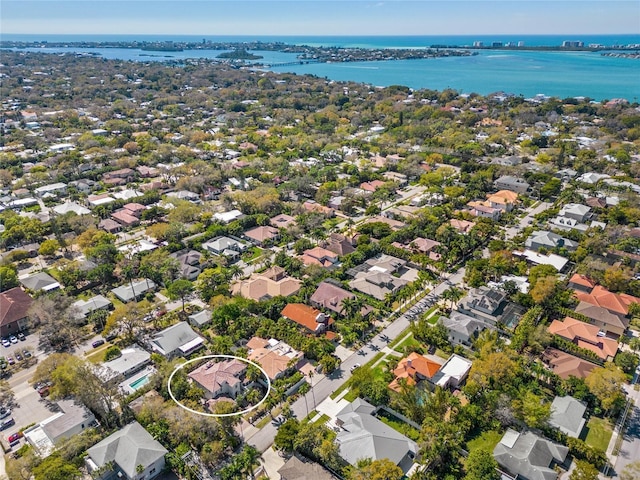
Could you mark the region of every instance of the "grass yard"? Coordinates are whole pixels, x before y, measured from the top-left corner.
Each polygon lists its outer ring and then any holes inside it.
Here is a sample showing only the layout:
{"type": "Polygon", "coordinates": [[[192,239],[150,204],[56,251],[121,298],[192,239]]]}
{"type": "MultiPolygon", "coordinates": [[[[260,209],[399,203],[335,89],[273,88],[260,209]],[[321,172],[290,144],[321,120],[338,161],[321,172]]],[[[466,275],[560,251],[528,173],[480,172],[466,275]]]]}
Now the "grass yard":
{"type": "Polygon", "coordinates": [[[399,334],[393,341],[388,344],[388,347],[395,350],[395,348],[403,339],[407,334],[411,333],[411,328],[409,327],[399,334]]]}
{"type": "Polygon", "coordinates": [[[587,431],[585,441],[587,444],[604,452],[607,450],[612,434],[612,428],[608,421],[597,417],[592,417],[588,422],[585,430],[587,431]]]}
{"type": "Polygon", "coordinates": [[[307,423],[318,414],[317,410],[312,410],[310,413],[299,422],[303,423],[307,423]]]}
{"type": "Polygon", "coordinates": [[[315,423],[324,424],[330,419],[329,415],[325,414],[322,414],[318,419],[313,422],[315,423]]]}
{"type": "Polygon", "coordinates": [[[107,342],[101,346],[91,351],[87,352],[85,358],[91,363],[97,364],[102,362],[107,348],[111,346],[111,343],[107,342]]]}
{"type": "Polygon", "coordinates": [[[471,452],[475,450],[480,449],[490,452],[492,452],[495,447],[502,438],[503,434],[497,431],[485,431],[479,436],[467,442],[467,451],[471,452]]]}
{"type": "Polygon", "coordinates": [[[396,351],[401,353],[404,352],[405,348],[411,346],[420,346],[420,342],[416,340],[413,336],[413,334],[411,334],[411,335],[401,342],[394,347],[392,348],[396,351]]]}
{"type": "Polygon", "coordinates": [[[253,246],[244,253],[242,254],[242,258],[246,263],[250,263],[262,255],[264,252],[262,249],[256,246],[253,246]]]}
{"type": "Polygon", "coordinates": [[[414,428],[397,418],[382,410],[376,415],[378,419],[400,433],[415,441],[419,440],[420,432],[414,428]]]}

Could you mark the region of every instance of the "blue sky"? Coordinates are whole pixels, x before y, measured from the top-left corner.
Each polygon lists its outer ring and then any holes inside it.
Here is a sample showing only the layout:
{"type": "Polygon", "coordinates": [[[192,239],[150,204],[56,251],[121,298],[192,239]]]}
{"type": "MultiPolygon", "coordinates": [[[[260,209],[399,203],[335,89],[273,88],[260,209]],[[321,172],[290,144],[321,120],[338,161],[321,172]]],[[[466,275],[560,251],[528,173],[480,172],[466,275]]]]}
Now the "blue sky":
{"type": "Polygon", "coordinates": [[[288,0],[284,1],[262,0],[245,1],[241,0],[127,0],[0,0],[0,33],[67,34],[266,35],[396,35],[531,34],[607,34],[640,33],[640,0],[508,0],[410,0],[288,0]]]}

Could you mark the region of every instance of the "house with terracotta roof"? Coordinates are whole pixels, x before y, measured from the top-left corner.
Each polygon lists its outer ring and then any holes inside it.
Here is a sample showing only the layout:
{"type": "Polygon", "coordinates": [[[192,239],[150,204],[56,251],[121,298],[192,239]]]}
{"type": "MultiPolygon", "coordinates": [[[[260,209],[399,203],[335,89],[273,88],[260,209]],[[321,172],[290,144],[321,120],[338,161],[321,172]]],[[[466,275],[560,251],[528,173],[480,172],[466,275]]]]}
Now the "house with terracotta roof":
{"type": "Polygon", "coordinates": [[[125,210],[131,215],[137,218],[141,218],[142,214],[147,208],[147,207],[139,203],[132,202],[124,205],[123,208],[125,210]]]}
{"type": "Polygon", "coordinates": [[[267,242],[272,242],[277,240],[279,236],[279,230],[272,226],[259,226],[243,232],[244,237],[259,246],[261,246],[267,242]]]}
{"type": "Polygon", "coordinates": [[[487,195],[487,200],[485,203],[485,205],[490,207],[499,209],[499,210],[508,212],[512,210],[517,202],[518,198],[518,194],[512,191],[508,190],[501,190],[495,193],[487,195]]]}
{"type": "Polygon", "coordinates": [[[305,265],[318,265],[324,268],[330,268],[337,267],[339,263],[337,254],[325,248],[318,246],[304,251],[302,255],[299,257],[305,265]]]}
{"type": "Polygon", "coordinates": [[[400,379],[404,379],[410,385],[416,385],[421,381],[434,379],[433,378],[443,365],[421,355],[414,351],[410,355],[399,361],[397,366],[393,372],[395,379],[389,384],[389,388],[397,392],[401,391],[400,379]]]}
{"type": "Polygon", "coordinates": [[[248,359],[260,365],[272,381],[282,377],[289,371],[298,367],[301,363],[303,359],[303,353],[295,350],[284,342],[272,338],[268,340],[258,337],[254,337],[247,342],[248,354],[248,359]]]}
{"type": "Polygon", "coordinates": [[[475,223],[464,220],[450,219],[449,224],[459,233],[464,234],[468,234],[475,225],[475,223]]]}
{"type": "Polygon", "coordinates": [[[315,334],[320,334],[331,328],[334,323],[333,319],[319,310],[304,304],[296,303],[289,304],[282,310],[281,315],[286,318],[305,328],[309,331],[315,334]]]}
{"type": "Polygon", "coordinates": [[[333,217],[335,213],[333,209],[329,208],[318,203],[314,201],[305,201],[302,205],[303,209],[307,211],[307,212],[311,212],[320,213],[329,217],[333,217]]]}
{"type": "Polygon", "coordinates": [[[592,305],[604,308],[615,314],[627,316],[629,312],[629,306],[634,303],[640,303],[640,298],[629,295],[623,293],[619,294],[614,293],[599,285],[597,285],[589,293],[583,292],[576,292],[575,296],[579,301],[588,303],[592,305]]]}
{"type": "Polygon", "coordinates": [[[568,287],[578,292],[590,293],[595,287],[596,283],[590,280],[587,276],[576,273],[570,279],[568,283],[568,287]]]}
{"type": "Polygon", "coordinates": [[[247,279],[234,283],[231,289],[232,294],[238,295],[258,301],[280,296],[288,296],[296,294],[300,289],[302,285],[302,281],[288,276],[283,268],[277,266],[273,266],[261,273],[254,273],[247,279]]]}
{"type": "Polygon", "coordinates": [[[27,328],[29,316],[28,313],[33,302],[32,298],[19,287],[15,287],[4,292],[0,293],[0,335],[4,337],[14,334],[27,328]]]}
{"type": "Polygon", "coordinates": [[[111,214],[111,218],[118,222],[124,227],[131,227],[139,224],[139,218],[131,214],[129,210],[121,209],[111,214]]]}
{"type": "Polygon", "coordinates": [[[270,225],[276,228],[282,228],[287,229],[296,224],[295,218],[289,215],[281,214],[274,217],[270,219],[270,225]]]}
{"type": "Polygon", "coordinates": [[[235,399],[237,395],[241,392],[244,378],[248,364],[235,358],[233,359],[218,361],[209,361],[193,370],[188,375],[189,380],[190,379],[205,391],[205,398],[212,399],[223,396],[235,399]]]}
{"type": "Polygon", "coordinates": [[[373,193],[374,192],[385,184],[385,182],[378,180],[372,180],[374,181],[364,182],[359,185],[361,189],[367,192],[373,193]]]}
{"type": "Polygon", "coordinates": [[[572,376],[583,379],[587,377],[592,370],[598,366],[598,365],[554,348],[547,347],[542,355],[542,359],[546,366],[562,379],[568,379],[572,376]]]}
{"type": "Polygon", "coordinates": [[[601,359],[605,361],[614,359],[618,349],[618,344],[615,340],[603,336],[598,327],[569,317],[565,317],[564,321],[554,320],[548,328],[549,333],[560,336],[570,341],[580,347],[594,353],[601,359]]]}

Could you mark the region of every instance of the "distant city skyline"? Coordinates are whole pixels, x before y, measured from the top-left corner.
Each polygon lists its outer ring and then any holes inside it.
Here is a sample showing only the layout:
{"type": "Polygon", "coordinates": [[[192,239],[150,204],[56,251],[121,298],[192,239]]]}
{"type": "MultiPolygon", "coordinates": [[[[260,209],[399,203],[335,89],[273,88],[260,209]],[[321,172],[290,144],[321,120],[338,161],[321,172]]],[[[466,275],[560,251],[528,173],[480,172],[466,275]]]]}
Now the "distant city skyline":
{"type": "Polygon", "coordinates": [[[203,1],[181,0],[134,0],[129,2],[118,0],[0,0],[0,31],[4,34],[97,34],[214,35],[464,35],[640,34],[640,3],[636,0],[559,0],[437,0],[382,0],[291,0],[281,1],[259,0],[215,0],[203,1]]]}

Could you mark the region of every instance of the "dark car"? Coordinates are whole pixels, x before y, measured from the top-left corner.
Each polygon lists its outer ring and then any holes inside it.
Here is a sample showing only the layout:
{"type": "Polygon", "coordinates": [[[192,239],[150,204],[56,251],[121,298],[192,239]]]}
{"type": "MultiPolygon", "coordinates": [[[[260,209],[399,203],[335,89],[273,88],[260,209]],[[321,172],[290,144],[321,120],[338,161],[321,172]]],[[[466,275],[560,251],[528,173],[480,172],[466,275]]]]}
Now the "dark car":
{"type": "Polygon", "coordinates": [[[22,355],[18,352],[16,352],[15,355],[16,360],[18,361],[22,361],[22,355]]]}
{"type": "Polygon", "coordinates": [[[3,430],[13,425],[15,425],[15,421],[13,417],[9,417],[0,421],[0,430],[3,430]]]}
{"type": "Polygon", "coordinates": [[[23,352],[22,352],[25,358],[28,358],[32,356],[31,352],[28,350],[24,349],[23,352]]]}
{"type": "Polygon", "coordinates": [[[105,340],[104,339],[101,339],[97,340],[92,343],[92,347],[95,348],[99,347],[100,346],[105,344],[105,340]]]}

